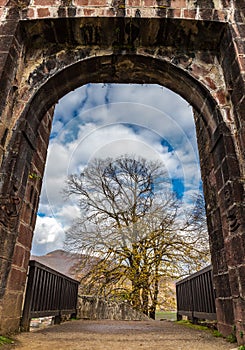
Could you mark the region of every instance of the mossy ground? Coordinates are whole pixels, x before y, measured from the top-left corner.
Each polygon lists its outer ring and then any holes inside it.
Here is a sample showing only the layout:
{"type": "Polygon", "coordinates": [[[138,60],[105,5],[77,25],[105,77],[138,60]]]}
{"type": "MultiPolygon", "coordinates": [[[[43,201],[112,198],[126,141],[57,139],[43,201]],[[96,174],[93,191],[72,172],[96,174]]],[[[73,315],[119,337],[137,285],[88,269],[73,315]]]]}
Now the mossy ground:
{"type": "Polygon", "coordinates": [[[7,344],[13,344],[13,340],[9,338],[2,336],[0,336],[0,347],[7,344]]]}

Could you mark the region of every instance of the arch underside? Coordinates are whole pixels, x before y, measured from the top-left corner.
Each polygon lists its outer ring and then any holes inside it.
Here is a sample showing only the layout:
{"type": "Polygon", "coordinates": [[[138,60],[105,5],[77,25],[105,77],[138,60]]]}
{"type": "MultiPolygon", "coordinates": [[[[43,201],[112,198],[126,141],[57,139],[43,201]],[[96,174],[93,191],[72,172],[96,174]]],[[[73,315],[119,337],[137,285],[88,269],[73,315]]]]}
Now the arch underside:
{"type": "Polygon", "coordinates": [[[205,122],[213,131],[221,120],[217,104],[210,94],[209,87],[205,81],[202,70],[205,64],[211,68],[217,65],[216,52],[227,25],[223,23],[192,20],[129,18],[83,18],[69,19],[63,19],[21,22],[21,32],[24,38],[26,49],[25,59],[28,67],[25,71],[23,84],[29,86],[29,95],[24,97],[27,102],[23,115],[34,115],[38,122],[49,108],[68,92],[87,83],[145,83],[149,84],[156,83],[164,86],[179,94],[190,103],[196,111],[205,118],[205,122]]]}

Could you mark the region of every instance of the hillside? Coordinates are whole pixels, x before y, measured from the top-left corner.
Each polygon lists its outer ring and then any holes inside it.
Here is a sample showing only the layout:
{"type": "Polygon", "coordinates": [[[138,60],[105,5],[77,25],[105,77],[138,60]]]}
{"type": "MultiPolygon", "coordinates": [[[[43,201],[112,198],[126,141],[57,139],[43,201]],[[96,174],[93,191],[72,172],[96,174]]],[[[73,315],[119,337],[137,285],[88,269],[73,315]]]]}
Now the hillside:
{"type": "Polygon", "coordinates": [[[61,250],[56,250],[42,256],[38,256],[32,255],[30,260],[34,260],[39,262],[57,271],[70,277],[75,278],[77,274],[77,270],[82,260],[83,256],[84,255],[76,254],[72,253],[61,250]]]}

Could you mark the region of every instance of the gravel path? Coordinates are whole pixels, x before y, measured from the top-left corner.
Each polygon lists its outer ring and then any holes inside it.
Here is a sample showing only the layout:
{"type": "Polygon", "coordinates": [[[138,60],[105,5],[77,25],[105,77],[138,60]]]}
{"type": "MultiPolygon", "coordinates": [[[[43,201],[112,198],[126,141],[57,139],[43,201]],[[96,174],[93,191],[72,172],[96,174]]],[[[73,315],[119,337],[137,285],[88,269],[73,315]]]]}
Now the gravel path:
{"type": "Polygon", "coordinates": [[[176,324],[168,321],[113,321],[107,320],[99,321],[75,320],[33,332],[19,334],[15,339],[15,344],[8,347],[8,349],[43,350],[125,350],[184,350],[227,350],[234,349],[235,345],[227,343],[224,339],[213,337],[210,332],[191,329],[185,326],[176,324]]]}

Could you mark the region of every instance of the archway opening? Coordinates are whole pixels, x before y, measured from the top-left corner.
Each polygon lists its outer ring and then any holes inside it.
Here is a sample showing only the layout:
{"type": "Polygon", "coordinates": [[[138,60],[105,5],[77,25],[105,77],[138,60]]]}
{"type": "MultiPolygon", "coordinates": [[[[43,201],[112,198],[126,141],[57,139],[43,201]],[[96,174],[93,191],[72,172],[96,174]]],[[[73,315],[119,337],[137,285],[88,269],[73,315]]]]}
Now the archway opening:
{"type": "MultiPolygon", "coordinates": [[[[55,266],[60,266],[62,273],[67,272],[67,265],[63,263],[65,253],[55,251],[62,249],[66,231],[71,225],[73,220],[79,216],[79,204],[72,201],[65,202],[62,194],[67,176],[72,173],[80,173],[89,162],[95,158],[117,157],[126,154],[130,156],[140,156],[150,160],[157,160],[163,162],[171,188],[186,210],[193,205],[193,199],[195,195],[202,191],[202,186],[194,120],[191,106],[178,95],[169,90],[158,85],[116,84],[87,84],[63,97],[56,107],[50,140],[49,153],[47,163],[33,244],[33,255],[44,255],[49,253],[47,257],[37,258],[41,261],[52,265],[52,259],[55,266]]],[[[173,279],[167,279],[169,295],[164,304],[174,308],[173,293],[173,279]]],[[[209,262],[209,256],[203,259],[196,260],[196,271],[209,262]]],[[[193,265],[189,267],[186,259],[185,273],[193,272],[193,265]]]]}

